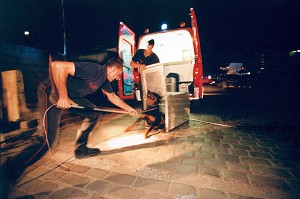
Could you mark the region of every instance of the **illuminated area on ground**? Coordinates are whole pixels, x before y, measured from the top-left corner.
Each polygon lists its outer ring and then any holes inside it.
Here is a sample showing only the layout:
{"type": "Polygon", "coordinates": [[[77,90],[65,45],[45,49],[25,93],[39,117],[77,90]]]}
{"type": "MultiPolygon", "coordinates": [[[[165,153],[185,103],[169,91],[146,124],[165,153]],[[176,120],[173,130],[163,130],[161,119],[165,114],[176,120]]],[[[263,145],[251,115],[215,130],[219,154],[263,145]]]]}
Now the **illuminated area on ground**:
{"type": "Polygon", "coordinates": [[[149,139],[145,139],[143,133],[138,133],[140,134],[127,135],[120,137],[118,137],[108,140],[107,145],[108,147],[113,148],[119,148],[131,146],[138,145],[148,142],[149,142],[149,139]]]}

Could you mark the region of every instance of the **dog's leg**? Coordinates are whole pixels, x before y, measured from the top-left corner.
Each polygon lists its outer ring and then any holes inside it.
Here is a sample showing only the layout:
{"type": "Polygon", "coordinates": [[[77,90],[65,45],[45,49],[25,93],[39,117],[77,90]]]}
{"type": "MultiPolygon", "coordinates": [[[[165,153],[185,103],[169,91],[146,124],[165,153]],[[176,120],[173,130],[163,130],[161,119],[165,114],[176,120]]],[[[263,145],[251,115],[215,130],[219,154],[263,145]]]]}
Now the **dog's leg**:
{"type": "Polygon", "coordinates": [[[155,125],[152,124],[149,129],[148,129],[144,135],[145,140],[146,139],[151,137],[147,135],[155,128],[155,125]]]}
{"type": "Polygon", "coordinates": [[[131,130],[139,124],[142,119],[143,121],[143,118],[138,118],[140,119],[136,119],[138,120],[131,125],[132,126],[127,127],[124,131],[124,133],[130,131],[131,130]]]}

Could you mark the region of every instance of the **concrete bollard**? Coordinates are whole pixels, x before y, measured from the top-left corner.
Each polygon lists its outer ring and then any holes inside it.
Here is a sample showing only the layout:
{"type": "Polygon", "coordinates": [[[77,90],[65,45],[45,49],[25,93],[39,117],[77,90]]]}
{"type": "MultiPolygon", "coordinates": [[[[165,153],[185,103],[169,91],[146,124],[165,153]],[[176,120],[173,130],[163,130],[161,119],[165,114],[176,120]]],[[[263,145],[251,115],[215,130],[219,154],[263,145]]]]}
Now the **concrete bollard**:
{"type": "Polygon", "coordinates": [[[16,122],[20,120],[21,120],[22,115],[25,115],[31,112],[27,109],[25,97],[24,92],[24,88],[23,77],[21,72],[17,70],[9,70],[11,71],[7,71],[1,72],[2,81],[3,97],[3,106],[7,108],[7,118],[9,122],[16,122]]]}

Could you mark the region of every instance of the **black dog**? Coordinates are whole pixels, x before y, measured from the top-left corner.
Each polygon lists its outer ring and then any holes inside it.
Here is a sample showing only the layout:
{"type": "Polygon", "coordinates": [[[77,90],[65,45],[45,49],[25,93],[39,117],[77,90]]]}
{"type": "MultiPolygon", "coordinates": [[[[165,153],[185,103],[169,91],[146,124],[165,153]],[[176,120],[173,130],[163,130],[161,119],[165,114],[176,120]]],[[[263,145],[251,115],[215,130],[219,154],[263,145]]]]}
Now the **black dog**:
{"type": "Polygon", "coordinates": [[[145,120],[150,127],[146,132],[145,134],[145,138],[149,138],[148,134],[153,130],[164,129],[165,127],[165,115],[161,112],[159,111],[158,104],[161,98],[157,93],[148,91],[147,94],[147,102],[149,106],[149,109],[153,109],[154,107],[154,110],[147,111],[141,114],[140,118],[134,123],[123,131],[126,132],[131,130],[136,126],[143,120],[145,120]]]}

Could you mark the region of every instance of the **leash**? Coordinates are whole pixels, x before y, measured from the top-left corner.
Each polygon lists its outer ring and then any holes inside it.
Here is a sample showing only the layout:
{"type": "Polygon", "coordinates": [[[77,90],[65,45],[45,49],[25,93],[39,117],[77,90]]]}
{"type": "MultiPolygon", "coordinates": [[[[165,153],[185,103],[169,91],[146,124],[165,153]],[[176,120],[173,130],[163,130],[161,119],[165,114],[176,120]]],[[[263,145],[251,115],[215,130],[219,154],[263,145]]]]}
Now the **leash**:
{"type": "MultiPolygon", "coordinates": [[[[91,111],[103,112],[116,113],[127,114],[130,112],[120,109],[104,107],[96,108],[91,107],[77,106],[71,105],[71,108],[82,109],[80,110],[91,111]]],[[[158,109],[158,107],[154,107],[146,110],[141,110],[139,109],[137,110],[138,114],[149,112],[154,110],[158,109]]]]}

